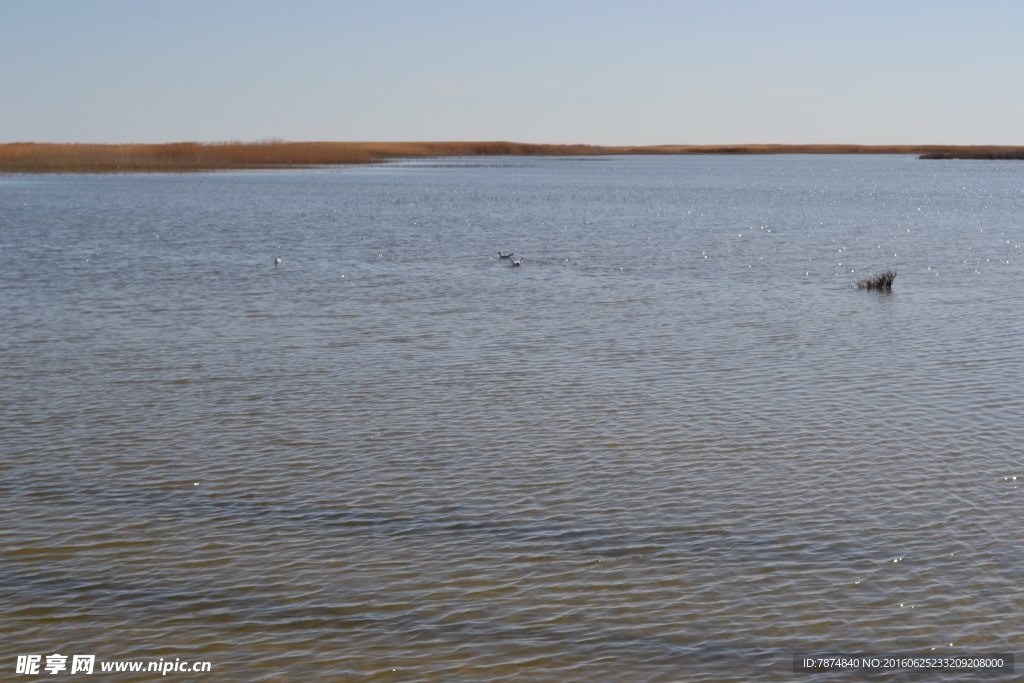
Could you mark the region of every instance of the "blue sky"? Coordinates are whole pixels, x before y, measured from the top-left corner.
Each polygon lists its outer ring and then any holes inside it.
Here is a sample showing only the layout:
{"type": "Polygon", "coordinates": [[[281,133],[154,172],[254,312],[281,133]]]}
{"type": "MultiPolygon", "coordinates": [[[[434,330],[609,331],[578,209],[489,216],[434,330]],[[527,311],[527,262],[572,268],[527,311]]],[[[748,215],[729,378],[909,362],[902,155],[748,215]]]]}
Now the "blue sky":
{"type": "Polygon", "coordinates": [[[142,142],[248,140],[508,140],[544,143],[639,144],[798,143],[924,144],[1024,144],[1024,2],[766,2],[530,2],[253,2],[3,0],[0,4],[0,142],[142,142]]]}

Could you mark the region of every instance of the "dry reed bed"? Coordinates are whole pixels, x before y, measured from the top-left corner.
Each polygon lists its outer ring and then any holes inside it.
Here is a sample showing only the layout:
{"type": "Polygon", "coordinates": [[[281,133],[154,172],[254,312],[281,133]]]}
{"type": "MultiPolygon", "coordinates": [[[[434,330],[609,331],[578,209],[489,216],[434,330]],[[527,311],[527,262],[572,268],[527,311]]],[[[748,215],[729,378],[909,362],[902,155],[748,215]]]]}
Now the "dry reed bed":
{"type": "Polygon", "coordinates": [[[17,143],[0,144],[0,173],[195,171],[222,169],[246,169],[371,163],[393,158],[459,156],[546,156],[641,155],[815,154],[918,154],[925,158],[1024,158],[1024,147],[880,146],[846,145],[670,145],[640,147],[630,146],[610,147],[587,145],[550,145],[507,142],[291,142],[256,142],[137,144],[115,145],[95,144],[17,143]]]}
{"type": "Polygon", "coordinates": [[[606,154],[612,153],[605,148],[581,145],[533,145],[504,142],[454,143],[285,142],[233,143],[186,143],[121,145],[26,143],[0,144],[0,172],[100,172],[189,171],[291,167],[371,163],[397,157],[481,156],[510,156],[533,155],[561,156],[606,154]]]}
{"type": "Polygon", "coordinates": [[[965,159],[1024,160],[1024,149],[1017,147],[972,147],[970,148],[959,148],[934,152],[920,155],[922,159],[965,159]]]}

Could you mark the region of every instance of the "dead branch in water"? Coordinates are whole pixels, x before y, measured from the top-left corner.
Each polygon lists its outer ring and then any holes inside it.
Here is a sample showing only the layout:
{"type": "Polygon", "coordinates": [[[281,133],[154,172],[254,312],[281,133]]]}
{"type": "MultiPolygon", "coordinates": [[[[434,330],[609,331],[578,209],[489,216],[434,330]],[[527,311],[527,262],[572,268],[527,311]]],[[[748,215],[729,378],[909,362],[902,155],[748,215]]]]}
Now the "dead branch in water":
{"type": "Polygon", "coordinates": [[[893,281],[898,274],[895,270],[889,269],[877,275],[857,281],[856,288],[874,290],[891,291],[893,281]]]}

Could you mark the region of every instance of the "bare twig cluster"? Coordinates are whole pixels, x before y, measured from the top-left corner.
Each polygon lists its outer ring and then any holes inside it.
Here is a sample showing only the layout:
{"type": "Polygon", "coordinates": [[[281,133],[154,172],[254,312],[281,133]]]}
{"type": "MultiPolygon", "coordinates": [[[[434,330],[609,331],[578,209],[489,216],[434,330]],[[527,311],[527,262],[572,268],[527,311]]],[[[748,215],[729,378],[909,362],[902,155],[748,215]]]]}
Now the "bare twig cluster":
{"type": "Polygon", "coordinates": [[[877,275],[857,281],[856,287],[862,289],[887,291],[891,291],[893,281],[898,274],[895,270],[889,269],[877,275]]]}

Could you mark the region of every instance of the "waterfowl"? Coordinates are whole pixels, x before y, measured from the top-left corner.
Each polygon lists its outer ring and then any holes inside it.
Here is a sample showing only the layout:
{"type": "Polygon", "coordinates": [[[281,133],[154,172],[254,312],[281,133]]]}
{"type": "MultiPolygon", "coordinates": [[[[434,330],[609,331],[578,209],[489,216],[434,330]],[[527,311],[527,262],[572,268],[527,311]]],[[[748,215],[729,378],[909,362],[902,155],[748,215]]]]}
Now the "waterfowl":
{"type": "Polygon", "coordinates": [[[510,259],[513,254],[513,252],[506,253],[502,253],[499,249],[499,258],[502,259],[510,259]]]}
{"type": "Polygon", "coordinates": [[[525,257],[521,257],[520,259],[511,259],[512,265],[515,267],[521,267],[521,265],[525,257]]]}
{"type": "Polygon", "coordinates": [[[280,257],[279,256],[275,256],[274,263],[275,267],[280,265],[282,261],[280,257]]]}

